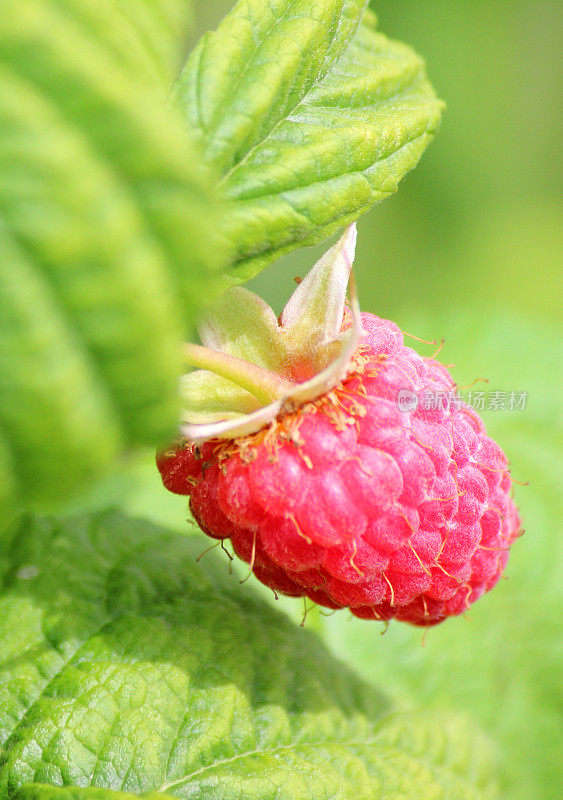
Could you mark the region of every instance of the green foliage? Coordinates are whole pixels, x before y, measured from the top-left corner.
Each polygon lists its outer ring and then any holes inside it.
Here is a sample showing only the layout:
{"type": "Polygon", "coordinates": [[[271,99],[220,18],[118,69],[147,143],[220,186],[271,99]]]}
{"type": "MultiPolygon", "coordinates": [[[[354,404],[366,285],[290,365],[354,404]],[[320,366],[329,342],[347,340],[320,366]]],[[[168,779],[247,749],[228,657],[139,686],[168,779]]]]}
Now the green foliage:
{"type": "Polygon", "coordinates": [[[160,51],[172,52],[172,26],[184,4],[177,2],[145,4],[139,0],[67,0],[63,3],[38,0],[9,0],[4,4],[0,32],[0,239],[0,424],[4,435],[0,444],[0,498],[5,484],[17,488],[17,501],[48,506],[97,475],[125,445],[159,440],[173,429],[177,411],[178,344],[190,319],[212,288],[211,276],[217,262],[216,214],[181,118],[168,107],[158,74],[171,71],[160,51]]]}
{"type": "MultiPolygon", "coordinates": [[[[177,97],[190,125],[167,101],[184,45],[187,0],[4,0],[0,41],[0,510],[14,504],[49,506],[74,493],[74,508],[119,506],[184,528],[184,501],[161,490],[153,463],[133,455],[128,468],[117,455],[165,438],[176,420],[177,347],[201,307],[227,280],[215,277],[227,246],[235,252],[227,282],[242,282],[285,252],[323,239],[394,191],[399,180],[414,166],[437,128],[441,108],[414,51],[379,34],[362,0],[241,0],[215,34],[204,36],[178,82],[177,97]],[[99,485],[93,478],[112,464],[117,474],[99,485]]],[[[560,599],[558,563],[530,537],[516,548],[514,582],[496,592],[478,605],[472,634],[454,622],[431,635],[444,649],[424,663],[408,629],[396,625],[384,640],[370,624],[345,627],[342,616],[315,623],[342,658],[357,658],[367,683],[334,659],[316,637],[297,628],[232,576],[214,554],[195,567],[204,542],[116,513],[52,520],[25,515],[0,536],[0,800],[130,800],[134,797],[285,800],[483,800],[496,796],[491,745],[474,732],[470,722],[434,707],[458,704],[508,744],[513,796],[530,800],[540,783],[544,798],[556,784],[557,746],[547,744],[559,707],[552,676],[561,670],[551,609],[560,599]],[[526,720],[526,743],[543,754],[532,759],[522,746],[522,720],[526,720]],[[499,710],[499,687],[510,687],[499,710]],[[540,763],[542,776],[534,781],[532,767],[540,763]]],[[[506,429],[519,463],[539,478],[556,463],[546,408],[520,429],[506,429]]],[[[524,508],[526,519],[550,526],[557,484],[544,479],[536,500],[524,508]]]]}
{"type": "Polygon", "coordinates": [[[202,542],[112,513],[57,522],[25,516],[0,541],[0,738],[4,745],[0,762],[0,797],[64,800],[127,799],[119,792],[156,792],[182,798],[288,800],[329,798],[447,800],[495,797],[489,743],[481,740],[463,720],[448,715],[391,713],[388,702],[331,657],[314,636],[292,625],[225,572],[225,565],[211,555],[203,573],[193,561],[202,542]],[[32,783],[103,788],[113,793],[69,789],[61,793],[32,783]]]}
{"type": "Polygon", "coordinates": [[[322,240],[396,190],[398,181],[415,165],[437,129],[442,108],[425,76],[423,61],[408,47],[389,40],[374,30],[374,17],[367,13],[358,27],[365,0],[275,0],[241,0],[215,33],[206,34],[191,56],[178,83],[177,95],[207,160],[221,173],[220,194],[228,203],[225,231],[235,250],[231,276],[237,281],[244,281],[285,252],[322,240]]]}

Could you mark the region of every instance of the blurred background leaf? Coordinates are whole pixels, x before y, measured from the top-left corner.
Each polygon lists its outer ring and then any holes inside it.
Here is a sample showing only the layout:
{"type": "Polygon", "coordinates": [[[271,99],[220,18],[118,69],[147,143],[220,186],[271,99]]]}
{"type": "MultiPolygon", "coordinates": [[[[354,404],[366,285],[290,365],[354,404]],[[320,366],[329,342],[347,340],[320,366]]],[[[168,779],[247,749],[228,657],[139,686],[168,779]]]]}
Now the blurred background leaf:
{"type": "Polygon", "coordinates": [[[178,346],[194,315],[218,282],[213,272],[221,265],[221,248],[215,237],[218,215],[195,151],[180,117],[170,107],[168,96],[184,44],[186,2],[163,0],[150,4],[135,0],[66,0],[62,3],[39,0],[10,0],[4,4],[0,40],[0,454],[0,499],[51,508],[94,477],[124,449],[139,443],[157,443],[174,431],[177,415],[178,346]]]}
{"type": "MultiPolygon", "coordinates": [[[[154,65],[155,73],[168,91],[172,80],[177,76],[186,48],[186,40],[193,22],[192,0],[119,0],[105,0],[121,11],[126,24],[130,26],[134,36],[138,37],[140,48],[147,59],[154,65]]],[[[104,13],[103,5],[99,2],[92,2],[91,8],[104,13]]]]}

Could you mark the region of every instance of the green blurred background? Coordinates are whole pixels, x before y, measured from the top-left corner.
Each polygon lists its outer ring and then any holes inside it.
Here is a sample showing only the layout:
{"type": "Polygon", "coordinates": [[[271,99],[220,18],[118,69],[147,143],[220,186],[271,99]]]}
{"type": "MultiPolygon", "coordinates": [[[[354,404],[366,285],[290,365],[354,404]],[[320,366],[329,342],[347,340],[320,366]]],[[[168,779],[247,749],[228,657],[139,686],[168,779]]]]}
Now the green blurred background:
{"type": "MultiPolygon", "coordinates": [[[[307,618],[340,657],[353,664],[366,679],[389,691],[405,706],[444,705],[465,711],[491,733],[491,739],[503,754],[505,797],[514,800],[553,800],[561,796],[563,737],[563,642],[560,619],[563,607],[562,484],[561,456],[563,448],[561,409],[563,355],[561,322],[563,231],[561,125],[563,15],[561,2],[542,0],[492,0],[488,3],[457,0],[381,0],[372,4],[384,33],[412,44],[427,60],[430,77],[447,106],[441,131],[415,172],[402,183],[398,193],[360,220],[357,268],[363,309],[395,319],[402,328],[425,338],[445,337],[444,362],[457,364],[454,373],[462,387],[476,378],[490,378],[489,390],[529,392],[527,410],[485,412],[487,427],[511,457],[514,477],[530,485],[516,488],[527,532],[515,545],[505,580],[466,617],[452,620],[428,633],[423,648],[421,631],[394,623],[383,638],[378,625],[351,620],[345,612],[328,617],[312,614],[307,618]]],[[[81,507],[107,501],[108,491],[122,508],[186,530],[184,500],[163,492],[148,453],[80,503],[81,507]]],[[[292,290],[294,276],[304,274],[325,246],[301,251],[273,265],[250,284],[279,310],[292,290]]],[[[214,27],[231,5],[227,0],[200,0],[197,15],[198,32],[214,27]]],[[[302,606],[290,600],[278,604],[299,619],[302,606]]],[[[431,354],[433,348],[420,345],[422,354],[431,354]]]]}

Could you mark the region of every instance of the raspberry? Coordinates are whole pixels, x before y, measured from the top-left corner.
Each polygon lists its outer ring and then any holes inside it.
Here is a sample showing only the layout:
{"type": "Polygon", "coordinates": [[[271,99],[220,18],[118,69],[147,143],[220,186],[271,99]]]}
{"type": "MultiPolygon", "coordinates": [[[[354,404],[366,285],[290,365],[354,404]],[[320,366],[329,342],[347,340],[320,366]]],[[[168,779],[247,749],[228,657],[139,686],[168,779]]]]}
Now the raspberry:
{"type": "Polygon", "coordinates": [[[249,564],[257,578],[276,592],[307,597],[328,608],[348,607],[359,619],[398,620],[426,627],[461,613],[496,584],[505,567],[509,548],[520,530],[520,520],[510,493],[511,481],[504,452],[488,436],[476,412],[462,402],[449,402],[456,387],[446,368],[434,359],[424,359],[405,344],[397,325],[369,314],[361,315],[365,334],[347,375],[334,388],[301,407],[285,409],[263,429],[235,440],[211,439],[200,449],[186,441],[156,459],[165,486],[175,493],[189,495],[191,512],[206,534],[220,540],[230,539],[235,553],[249,564]],[[412,391],[419,402],[409,414],[399,410],[399,392],[412,391]]]}
{"type": "Polygon", "coordinates": [[[208,537],[230,541],[235,554],[249,565],[256,578],[279,593],[306,597],[331,609],[347,607],[359,618],[388,621],[392,618],[427,627],[459,613],[496,584],[506,564],[509,547],[519,531],[520,520],[510,494],[511,482],[506,455],[486,434],[484,425],[472,408],[452,400],[456,387],[447,369],[434,359],[424,359],[405,344],[398,325],[370,314],[361,314],[352,283],[349,308],[345,304],[357,232],[352,225],[299,285],[279,318],[260,298],[241,288],[229,290],[198,328],[202,345],[184,344],[184,354],[189,364],[200,369],[182,377],[183,442],[156,458],[165,485],[170,491],[189,496],[191,514],[208,537]]]}

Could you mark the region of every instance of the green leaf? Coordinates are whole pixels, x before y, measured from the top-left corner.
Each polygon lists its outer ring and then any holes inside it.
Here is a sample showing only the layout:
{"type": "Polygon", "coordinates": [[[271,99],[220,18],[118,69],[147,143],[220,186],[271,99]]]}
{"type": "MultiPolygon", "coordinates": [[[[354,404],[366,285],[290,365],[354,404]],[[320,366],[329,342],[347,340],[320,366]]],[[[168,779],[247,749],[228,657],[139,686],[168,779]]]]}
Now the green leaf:
{"type": "Polygon", "coordinates": [[[225,230],[236,251],[231,277],[242,283],[284,253],[327,237],[396,190],[399,180],[415,165],[437,129],[442,107],[426,78],[422,60],[410,49],[375,32],[373,15],[367,13],[358,28],[365,0],[240,0],[215,33],[206,34],[190,58],[177,85],[177,96],[208,162],[221,172],[220,192],[229,204],[225,230]]]}
{"type": "Polygon", "coordinates": [[[57,522],[26,516],[0,539],[0,798],[33,800],[127,800],[123,795],[80,791],[52,792],[45,786],[100,787],[111,791],[206,800],[327,800],[403,800],[475,800],[494,797],[490,746],[462,719],[443,714],[408,715],[392,713],[386,700],[333,659],[314,636],[295,626],[227,574],[226,564],[208,554],[203,572],[193,561],[204,542],[112,513],[57,522]]]}
{"type": "Polygon", "coordinates": [[[0,425],[5,443],[0,475],[11,470],[17,502],[49,506],[90,480],[126,446],[140,442],[156,442],[173,430],[177,415],[176,381],[179,370],[178,346],[194,314],[213,289],[220,250],[215,235],[216,211],[181,117],[169,107],[165,93],[154,77],[155,61],[136,33],[161,12],[164,22],[177,4],[155,3],[152,11],[142,11],[143,2],[6,0],[0,30],[0,252],[0,425]],[[138,7],[139,19],[125,16],[132,6],[138,7]]]}
{"type": "MultiPolygon", "coordinates": [[[[43,784],[28,784],[19,788],[14,795],[14,800],[135,800],[139,797],[130,793],[109,790],[96,787],[78,787],[74,786],[62,788],[43,784]]],[[[143,794],[143,800],[171,800],[171,796],[160,793],[151,793],[143,794]]]]}
{"type": "Polygon", "coordinates": [[[280,337],[278,320],[273,310],[262,298],[242,287],[233,287],[222,294],[218,301],[208,309],[198,323],[197,328],[202,344],[209,348],[222,351],[239,358],[244,358],[266,369],[275,370],[280,367],[279,344],[280,337]]]}

